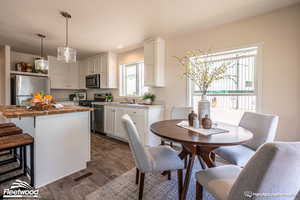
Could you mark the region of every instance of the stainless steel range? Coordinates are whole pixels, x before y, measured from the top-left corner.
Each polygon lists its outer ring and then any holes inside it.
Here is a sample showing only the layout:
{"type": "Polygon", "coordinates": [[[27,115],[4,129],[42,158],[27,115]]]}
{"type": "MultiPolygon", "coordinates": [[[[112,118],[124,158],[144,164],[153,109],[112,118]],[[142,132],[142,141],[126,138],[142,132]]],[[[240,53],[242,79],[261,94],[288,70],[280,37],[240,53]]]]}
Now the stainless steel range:
{"type": "Polygon", "coordinates": [[[82,106],[90,107],[94,108],[94,111],[90,112],[92,113],[91,118],[91,128],[93,132],[102,133],[103,135],[104,131],[104,124],[105,120],[104,109],[104,104],[106,103],[98,103],[101,102],[105,102],[106,100],[106,95],[102,94],[94,94],[94,100],[83,100],[79,101],[79,105],[82,106]]]}

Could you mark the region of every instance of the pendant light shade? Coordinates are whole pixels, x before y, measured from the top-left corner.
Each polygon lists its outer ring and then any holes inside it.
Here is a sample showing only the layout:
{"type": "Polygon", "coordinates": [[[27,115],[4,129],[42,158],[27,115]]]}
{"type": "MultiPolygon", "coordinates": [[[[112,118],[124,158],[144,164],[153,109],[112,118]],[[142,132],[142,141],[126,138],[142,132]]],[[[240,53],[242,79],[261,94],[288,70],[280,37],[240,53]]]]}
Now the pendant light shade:
{"type": "Polygon", "coordinates": [[[47,74],[48,72],[48,60],[45,59],[43,55],[43,40],[46,36],[41,34],[37,34],[38,38],[39,36],[41,40],[41,54],[39,59],[38,57],[35,61],[35,71],[38,73],[42,73],[47,74]]]}
{"type": "Polygon", "coordinates": [[[68,21],[71,17],[71,15],[69,13],[65,12],[61,12],[61,14],[66,20],[66,43],[64,47],[58,47],[57,50],[57,58],[59,61],[63,61],[67,63],[72,63],[76,62],[76,53],[77,55],[76,49],[72,48],[68,46],[68,21]]]}
{"type": "Polygon", "coordinates": [[[76,49],[68,47],[58,47],[57,52],[57,56],[58,60],[65,61],[67,63],[77,62],[76,61],[76,49]]]}

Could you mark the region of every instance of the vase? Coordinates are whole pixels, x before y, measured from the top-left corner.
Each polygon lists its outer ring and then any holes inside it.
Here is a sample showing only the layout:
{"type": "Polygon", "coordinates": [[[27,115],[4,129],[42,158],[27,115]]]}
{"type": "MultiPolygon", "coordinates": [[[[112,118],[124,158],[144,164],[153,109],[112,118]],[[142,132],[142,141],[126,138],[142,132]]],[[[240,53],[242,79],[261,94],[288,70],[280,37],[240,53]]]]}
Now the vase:
{"type": "Polygon", "coordinates": [[[207,114],[208,118],[210,118],[210,103],[207,99],[207,96],[206,95],[202,95],[201,99],[198,103],[198,118],[200,123],[199,123],[202,127],[201,123],[202,125],[202,119],[204,119],[207,114]]]}
{"type": "Polygon", "coordinates": [[[145,104],[150,105],[152,104],[152,100],[150,99],[145,99],[144,102],[145,104]]]}

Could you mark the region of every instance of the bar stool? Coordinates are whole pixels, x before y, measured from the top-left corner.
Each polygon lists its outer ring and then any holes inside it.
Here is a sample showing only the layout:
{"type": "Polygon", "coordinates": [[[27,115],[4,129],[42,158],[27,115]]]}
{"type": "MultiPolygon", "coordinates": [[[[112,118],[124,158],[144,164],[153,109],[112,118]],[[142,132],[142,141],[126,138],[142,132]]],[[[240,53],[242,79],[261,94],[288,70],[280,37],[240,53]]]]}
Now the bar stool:
{"type": "MultiPolygon", "coordinates": [[[[0,138],[6,136],[14,135],[23,133],[22,129],[18,128],[15,124],[11,123],[2,123],[4,124],[0,124],[0,138]]],[[[14,149],[10,149],[9,152],[5,151],[0,151],[1,152],[5,152],[1,154],[0,153],[0,157],[12,155],[12,153],[14,157],[6,160],[0,161],[0,166],[14,162],[18,161],[16,160],[21,160],[21,156],[20,158],[16,151],[17,150],[15,147],[14,149]]]]}
{"type": "MultiPolygon", "coordinates": [[[[6,151],[13,152],[14,158],[6,160],[0,162],[0,166],[8,164],[17,160],[20,162],[19,167],[5,171],[0,173],[0,177],[11,172],[18,170],[23,169],[23,172],[17,175],[10,177],[4,179],[0,181],[0,184],[4,182],[9,181],[28,174],[30,175],[30,185],[34,187],[34,142],[33,137],[25,133],[23,133],[22,129],[17,128],[14,124],[10,123],[5,124],[0,124],[0,152],[6,151]],[[30,148],[30,170],[27,170],[27,155],[26,148],[28,145],[30,148]],[[16,152],[16,149],[19,149],[19,152],[16,152]]],[[[6,155],[8,154],[10,153],[6,153],[6,155]]]]}

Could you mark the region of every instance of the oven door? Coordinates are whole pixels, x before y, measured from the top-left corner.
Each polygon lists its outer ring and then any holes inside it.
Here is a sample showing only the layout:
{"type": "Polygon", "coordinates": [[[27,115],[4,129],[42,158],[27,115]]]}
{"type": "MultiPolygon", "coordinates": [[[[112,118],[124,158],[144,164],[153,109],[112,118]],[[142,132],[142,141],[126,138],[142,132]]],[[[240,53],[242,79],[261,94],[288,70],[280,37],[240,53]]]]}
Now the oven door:
{"type": "Polygon", "coordinates": [[[93,74],[95,75],[90,75],[86,76],[86,88],[100,88],[100,74],[93,74]]]}

